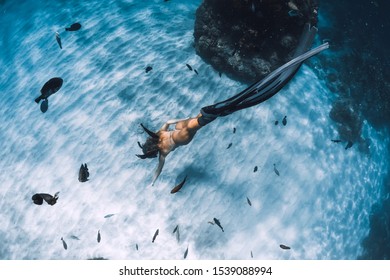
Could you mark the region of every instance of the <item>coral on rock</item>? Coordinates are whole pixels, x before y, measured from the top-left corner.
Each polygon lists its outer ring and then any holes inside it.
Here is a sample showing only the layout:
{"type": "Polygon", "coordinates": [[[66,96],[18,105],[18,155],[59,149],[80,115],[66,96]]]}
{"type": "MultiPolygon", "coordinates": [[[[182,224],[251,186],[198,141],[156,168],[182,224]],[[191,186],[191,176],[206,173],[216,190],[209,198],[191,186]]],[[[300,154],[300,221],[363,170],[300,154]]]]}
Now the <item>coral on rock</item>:
{"type": "Polygon", "coordinates": [[[233,78],[247,83],[251,83],[262,78],[270,72],[290,59],[298,41],[305,23],[317,24],[318,2],[309,0],[296,0],[292,1],[278,0],[204,0],[197,10],[194,32],[196,53],[210,64],[218,71],[226,74],[233,78]]]}

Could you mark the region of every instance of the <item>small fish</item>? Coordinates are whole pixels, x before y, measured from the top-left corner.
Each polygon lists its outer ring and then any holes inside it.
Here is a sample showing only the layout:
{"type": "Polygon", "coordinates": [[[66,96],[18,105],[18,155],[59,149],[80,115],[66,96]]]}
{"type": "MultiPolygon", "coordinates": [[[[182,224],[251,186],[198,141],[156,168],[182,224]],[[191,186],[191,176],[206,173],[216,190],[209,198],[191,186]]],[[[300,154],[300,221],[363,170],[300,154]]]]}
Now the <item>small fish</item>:
{"type": "Polygon", "coordinates": [[[224,230],[220,223],[220,221],[218,219],[214,218],[214,221],[217,226],[221,228],[222,232],[224,232],[224,230]]]}
{"type": "Polygon", "coordinates": [[[186,65],[191,72],[193,70],[191,66],[188,64],[186,64],[186,65]]]}
{"type": "Polygon", "coordinates": [[[63,245],[64,249],[67,250],[67,244],[62,237],[61,238],[63,245]]]}
{"type": "Polygon", "coordinates": [[[275,126],[278,125],[279,121],[277,120],[274,122],[275,126]]]}
{"type": "Polygon", "coordinates": [[[290,247],[282,244],[280,244],[280,248],[286,250],[292,249],[290,247]]]}
{"type": "Polygon", "coordinates": [[[247,202],[251,207],[252,205],[252,204],[248,197],[247,198],[247,202]]]}
{"type": "Polygon", "coordinates": [[[277,168],[276,167],[275,163],[274,166],[274,171],[276,174],[276,175],[280,176],[280,174],[277,168]]]}
{"type": "Polygon", "coordinates": [[[251,258],[253,258],[253,254],[251,250],[251,258]]]}
{"type": "Polygon", "coordinates": [[[295,11],[299,11],[299,9],[296,4],[292,1],[289,1],[287,4],[289,8],[295,11]]]}
{"type": "Polygon", "coordinates": [[[147,73],[151,71],[152,70],[154,69],[150,66],[147,66],[145,69],[146,74],[147,73]]]}
{"type": "Polygon", "coordinates": [[[330,140],[335,143],[338,143],[343,142],[341,140],[337,139],[336,140],[332,139],[330,140]]]}
{"type": "Polygon", "coordinates": [[[222,72],[219,72],[219,76],[221,79],[222,75],[222,72]]]}
{"type": "Polygon", "coordinates": [[[100,243],[101,239],[101,237],[100,230],[98,230],[97,238],[97,242],[100,243]]]}
{"type": "Polygon", "coordinates": [[[232,147],[232,143],[229,143],[228,147],[226,148],[228,149],[232,147]]]}
{"type": "Polygon", "coordinates": [[[105,218],[109,218],[115,215],[116,214],[108,214],[103,217],[105,218]]]}
{"type": "Polygon", "coordinates": [[[81,28],[81,24],[79,23],[74,23],[69,27],[65,28],[66,31],[76,31],[80,29],[81,28]]]}
{"type": "Polygon", "coordinates": [[[49,194],[43,193],[38,193],[33,195],[32,198],[33,202],[38,205],[42,205],[44,200],[50,205],[54,205],[57,201],[58,200],[58,196],[59,192],[58,192],[53,196],[49,194]]]}
{"type": "Polygon", "coordinates": [[[187,177],[187,174],[181,183],[180,183],[171,190],[171,194],[178,192],[183,186],[186,181],[187,177]]]}
{"type": "Polygon", "coordinates": [[[199,74],[197,70],[195,68],[194,71],[197,75],[199,74]]]}
{"type": "Polygon", "coordinates": [[[348,141],[347,146],[346,144],[345,150],[346,150],[352,147],[353,146],[353,142],[352,141],[348,141]]]}
{"type": "Polygon", "coordinates": [[[139,248],[138,249],[138,244],[135,245],[137,252],[139,248]]]}
{"type": "Polygon", "coordinates": [[[297,16],[301,17],[302,15],[302,13],[298,11],[290,10],[289,12],[288,10],[288,15],[291,17],[299,17],[297,16]]]}
{"type": "Polygon", "coordinates": [[[256,166],[255,165],[253,172],[257,172],[258,171],[258,167],[256,166]]]}
{"type": "Polygon", "coordinates": [[[179,229],[179,225],[177,225],[173,231],[173,234],[177,233],[176,234],[177,243],[178,242],[180,242],[180,236],[179,229]]]}
{"type": "Polygon", "coordinates": [[[55,32],[55,34],[56,40],[60,48],[61,50],[62,48],[62,46],[60,34],[57,32],[55,32]]]}
{"type": "Polygon", "coordinates": [[[85,164],[81,164],[79,171],[79,173],[78,178],[79,182],[84,182],[88,181],[88,178],[90,174],[89,175],[89,171],[86,162],[85,164]]]}
{"type": "Polygon", "coordinates": [[[284,116],[283,121],[282,119],[282,123],[285,127],[287,123],[287,116],[284,116]]]}
{"type": "Polygon", "coordinates": [[[69,237],[75,240],[80,240],[77,236],[73,235],[72,235],[69,237]]]}
{"type": "Polygon", "coordinates": [[[153,237],[152,242],[153,244],[155,240],[159,233],[159,229],[157,229],[153,237]]]}
{"type": "Polygon", "coordinates": [[[184,254],[184,258],[185,260],[188,254],[188,246],[184,254]]]}
{"type": "Polygon", "coordinates": [[[214,222],[210,221],[208,221],[209,224],[214,225],[214,222]]]}
{"type": "Polygon", "coordinates": [[[237,133],[236,132],[236,128],[234,126],[233,130],[233,134],[237,133]]]}

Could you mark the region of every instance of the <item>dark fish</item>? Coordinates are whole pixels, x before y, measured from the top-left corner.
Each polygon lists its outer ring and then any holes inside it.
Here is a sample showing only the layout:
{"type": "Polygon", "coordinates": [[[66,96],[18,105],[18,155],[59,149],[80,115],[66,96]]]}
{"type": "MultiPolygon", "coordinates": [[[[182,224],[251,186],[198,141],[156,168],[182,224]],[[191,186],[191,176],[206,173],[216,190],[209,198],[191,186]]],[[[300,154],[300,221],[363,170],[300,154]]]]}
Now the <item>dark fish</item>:
{"type": "Polygon", "coordinates": [[[278,121],[277,119],[274,123],[276,127],[276,124],[277,126],[279,122],[278,121]]]}
{"type": "Polygon", "coordinates": [[[66,31],[76,31],[80,29],[81,28],[81,24],[79,23],[74,23],[69,27],[65,28],[66,31]]]}
{"type": "Polygon", "coordinates": [[[253,254],[251,250],[251,258],[253,258],[253,254]]]}
{"type": "Polygon", "coordinates": [[[285,127],[287,123],[287,116],[284,116],[283,121],[282,119],[282,123],[285,127]]]}
{"type": "Polygon", "coordinates": [[[43,99],[47,99],[50,96],[55,93],[61,88],[63,83],[63,79],[59,77],[55,77],[51,79],[44,84],[40,91],[41,93],[41,95],[35,99],[35,102],[38,103],[43,99]]]}
{"type": "Polygon", "coordinates": [[[150,72],[153,68],[151,66],[147,66],[145,69],[145,71],[146,73],[150,72]]]}
{"type": "Polygon", "coordinates": [[[247,201],[250,206],[252,206],[252,204],[248,197],[247,196],[247,201]]]}
{"type": "Polygon", "coordinates": [[[232,144],[233,143],[229,143],[228,147],[227,148],[227,149],[231,148],[232,144]]]}
{"type": "Polygon", "coordinates": [[[159,229],[157,229],[152,239],[152,243],[154,243],[155,240],[159,233],[159,229]]]}
{"type": "Polygon", "coordinates": [[[257,172],[258,171],[258,167],[256,166],[255,165],[253,172],[257,172]]]}
{"type": "Polygon", "coordinates": [[[108,214],[103,217],[105,218],[109,218],[115,215],[116,214],[108,214]]]}
{"type": "Polygon", "coordinates": [[[43,193],[38,193],[33,195],[32,198],[33,202],[38,205],[42,205],[44,200],[50,205],[54,205],[57,201],[58,200],[58,196],[59,192],[58,192],[53,196],[49,194],[43,193]]]}
{"type": "Polygon", "coordinates": [[[280,248],[286,250],[292,249],[290,247],[286,246],[287,245],[280,244],[280,248]]]}
{"type": "Polygon", "coordinates": [[[180,237],[179,226],[177,225],[174,230],[173,233],[173,234],[176,233],[176,236],[177,242],[180,242],[180,237]]]}
{"type": "Polygon", "coordinates": [[[222,73],[220,71],[219,73],[219,77],[221,78],[222,77],[222,73]]]}
{"type": "Polygon", "coordinates": [[[138,244],[136,244],[136,249],[138,252],[139,247],[138,249],[138,244]]]}
{"type": "Polygon", "coordinates": [[[87,165],[88,164],[81,164],[81,166],[79,170],[79,173],[78,178],[79,182],[84,182],[88,181],[88,178],[90,174],[89,175],[89,171],[87,165]]]}
{"type": "Polygon", "coordinates": [[[178,192],[183,186],[186,181],[187,177],[186,175],[184,179],[184,180],[176,186],[171,190],[171,194],[178,192]]]}
{"type": "Polygon", "coordinates": [[[188,246],[184,254],[184,258],[185,260],[188,254],[188,246]]]}
{"type": "Polygon", "coordinates": [[[224,232],[224,230],[220,223],[220,221],[218,219],[214,218],[214,221],[217,226],[221,228],[222,232],[224,232]]]}
{"type": "Polygon", "coordinates": [[[233,130],[233,134],[236,132],[236,128],[234,126],[233,130]]]}
{"type": "Polygon", "coordinates": [[[62,237],[61,238],[63,245],[64,249],[67,250],[67,244],[62,237]]]}
{"type": "Polygon", "coordinates": [[[73,235],[72,235],[69,237],[75,240],[80,240],[77,236],[73,235]]]}
{"type": "Polygon", "coordinates": [[[191,72],[193,70],[191,66],[188,64],[186,64],[186,65],[191,72]]]}
{"type": "Polygon", "coordinates": [[[60,34],[57,32],[55,33],[56,39],[56,40],[60,48],[61,50],[62,48],[62,46],[60,34]]]}
{"type": "Polygon", "coordinates": [[[40,109],[42,113],[45,113],[48,109],[48,99],[45,98],[42,102],[40,106],[40,109]]]}
{"type": "Polygon", "coordinates": [[[343,141],[340,140],[336,139],[337,140],[331,139],[331,141],[335,143],[339,143],[343,141]]]}
{"type": "Polygon", "coordinates": [[[348,141],[347,146],[346,144],[345,150],[346,150],[352,147],[353,146],[353,142],[352,141],[348,141]]]}
{"type": "Polygon", "coordinates": [[[100,230],[98,230],[97,238],[97,242],[100,243],[101,239],[101,237],[100,230]]]}
{"type": "Polygon", "coordinates": [[[198,71],[195,69],[194,68],[194,72],[198,75],[198,71]]]}
{"type": "Polygon", "coordinates": [[[276,174],[276,175],[280,176],[280,174],[276,167],[275,163],[274,165],[274,171],[276,174]]]}

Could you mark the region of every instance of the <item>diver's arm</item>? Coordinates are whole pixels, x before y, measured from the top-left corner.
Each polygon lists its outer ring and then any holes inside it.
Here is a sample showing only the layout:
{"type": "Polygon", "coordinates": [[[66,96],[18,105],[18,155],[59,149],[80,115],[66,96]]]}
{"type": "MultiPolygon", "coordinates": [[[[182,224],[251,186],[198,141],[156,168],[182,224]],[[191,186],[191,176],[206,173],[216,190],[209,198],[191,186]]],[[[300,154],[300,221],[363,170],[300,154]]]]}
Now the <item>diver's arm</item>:
{"type": "Polygon", "coordinates": [[[169,126],[169,125],[179,123],[177,122],[185,121],[191,118],[185,118],[183,119],[172,119],[167,121],[160,129],[160,130],[165,131],[167,131],[169,126]]]}
{"type": "Polygon", "coordinates": [[[160,153],[159,158],[159,163],[154,175],[153,180],[151,185],[153,186],[155,182],[159,176],[163,168],[165,161],[165,156],[160,153]]]}

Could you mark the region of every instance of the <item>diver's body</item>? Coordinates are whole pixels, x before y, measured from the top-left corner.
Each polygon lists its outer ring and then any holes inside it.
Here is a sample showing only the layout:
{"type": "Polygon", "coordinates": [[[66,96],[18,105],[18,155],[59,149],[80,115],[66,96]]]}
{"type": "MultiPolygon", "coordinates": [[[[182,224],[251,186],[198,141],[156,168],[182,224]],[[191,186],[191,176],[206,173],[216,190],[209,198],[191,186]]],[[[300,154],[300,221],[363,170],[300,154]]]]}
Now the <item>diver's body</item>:
{"type": "Polygon", "coordinates": [[[304,61],[329,47],[327,42],[309,51],[315,36],[317,28],[306,25],[293,59],[278,68],[272,72],[263,79],[253,84],[239,93],[230,98],[212,105],[201,108],[200,113],[197,117],[185,119],[171,120],[164,124],[157,133],[152,132],[140,124],[150,136],[147,140],[144,145],[138,144],[142,148],[144,155],[136,155],[142,159],[149,158],[153,158],[159,156],[159,163],[153,178],[152,186],[160,174],[164,165],[166,156],[178,146],[187,145],[193,138],[198,130],[214,120],[218,117],[225,116],[242,109],[257,105],[267,100],[280,91],[281,88],[290,81],[304,61]],[[176,125],[174,130],[169,131],[168,129],[171,124],[176,125]]]}
{"type": "Polygon", "coordinates": [[[154,175],[152,182],[152,186],[160,174],[164,165],[166,156],[172,151],[176,149],[179,146],[187,145],[192,140],[196,133],[202,126],[199,124],[198,119],[201,115],[200,113],[197,117],[193,118],[180,119],[170,120],[165,123],[156,134],[158,137],[158,142],[157,144],[159,152],[159,163],[154,175]],[[175,124],[175,130],[169,130],[169,126],[175,124]]]}

